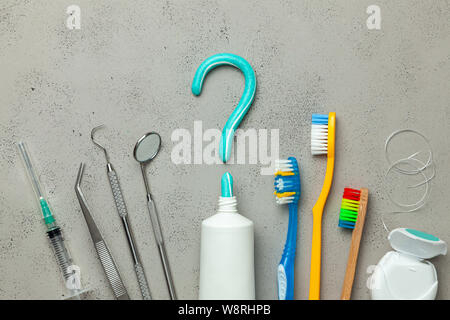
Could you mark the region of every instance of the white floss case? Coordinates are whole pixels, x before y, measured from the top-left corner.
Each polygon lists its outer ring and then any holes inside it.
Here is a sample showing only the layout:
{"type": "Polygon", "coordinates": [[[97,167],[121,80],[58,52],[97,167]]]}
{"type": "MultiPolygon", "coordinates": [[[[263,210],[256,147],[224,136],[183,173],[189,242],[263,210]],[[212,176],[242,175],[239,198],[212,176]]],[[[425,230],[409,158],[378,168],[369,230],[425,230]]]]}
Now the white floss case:
{"type": "Polygon", "coordinates": [[[396,251],[391,251],[385,254],[376,267],[374,272],[369,280],[371,297],[374,300],[434,300],[436,296],[438,285],[437,273],[434,265],[425,259],[430,259],[439,255],[445,255],[447,252],[447,246],[445,242],[434,236],[414,229],[398,228],[390,232],[388,239],[392,248],[396,251]]]}

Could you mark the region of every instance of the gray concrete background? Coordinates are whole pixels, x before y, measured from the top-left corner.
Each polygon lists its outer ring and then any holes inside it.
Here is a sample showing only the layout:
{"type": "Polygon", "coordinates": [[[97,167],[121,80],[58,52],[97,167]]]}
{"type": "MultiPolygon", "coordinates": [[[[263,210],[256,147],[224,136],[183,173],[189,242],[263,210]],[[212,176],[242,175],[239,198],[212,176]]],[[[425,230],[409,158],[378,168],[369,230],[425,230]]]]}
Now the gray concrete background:
{"type": "MultiPolygon", "coordinates": [[[[255,69],[258,85],[256,99],[241,128],[280,128],[280,157],[296,156],[301,168],[302,188],[296,273],[296,299],[307,299],[312,221],[311,210],[322,186],[326,160],[310,155],[310,117],[313,112],[337,111],[337,156],[333,187],[326,208],[323,224],[322,299],[339,299],[351,234],[337,227],[337,218],[344,186],[367,187],[371,191],[369,208],[354,288],[354,299],[369,299],[366,268],[376,263],[390,248],[379,216],[392,209],[382,184],[387,165],[383,153],[384,140],[392,131],[402,128],[414,128],[425,134],[432,142],[437,170],[429,203],[418,212],[386,217],[390,227],[414,227],[450,241],[449,203],[447,194],[450,187],[449,156],[450,6],[447,1],[150,1],[25,1],[3,0],[0,5],[0,208],[0,299],[60,299],[65,293],[25,174],[14,145],[20,139],[27,142],[57,218],[63,228],[75,261],[81,267],[84,286],[93,289],[92,297],[98,299],[112,298],[73,190],[79,162],[87,163],[83,188],[99,227],[111,247],[132,298],[140,297],[125,238],[108,185],[103,154],[90,142],[89,133],[92,127],[104,123],[109,127],[98,136],[105,141],[120,179],[146,272],[154,298],[167,300],[168,296],[145,202],[144,188],[138,165],[131,156],[134,143],[145,131],[156,130],[162,135],[163,150],[147,170],[159,210],[179,298],[196,299],[198,295],[200,222],[215,212],[221,174],[229,169],[234,177],[240,212],[254,221],[257,299],[276,299],[275,272],[284,243],[288,217],[287,208],[277,207],[272,194],[273,177],[259,175],[259,165],[174,165],[170,159],[172,131],[178,127],[192,130],[194,120],[203,120],[203,128],[221,128],[241,95],[244,79],[238,70],[224,67],[208,76],[202,96],[194,98],[189,89],[196,69],[204,59],[215,53],[231,52],[245,57],[255,69]],[[380,5],[382,12],[382,30],[368,31],[366,25],[366,7],[372,4],[380,5]],[[82,30],[68,30],[65,25],[67,5],[81,6],[82,30]]],[[[449,258],[441,256],[433,260],[440,278],[439,299],[450,299],[449,258]]]]}

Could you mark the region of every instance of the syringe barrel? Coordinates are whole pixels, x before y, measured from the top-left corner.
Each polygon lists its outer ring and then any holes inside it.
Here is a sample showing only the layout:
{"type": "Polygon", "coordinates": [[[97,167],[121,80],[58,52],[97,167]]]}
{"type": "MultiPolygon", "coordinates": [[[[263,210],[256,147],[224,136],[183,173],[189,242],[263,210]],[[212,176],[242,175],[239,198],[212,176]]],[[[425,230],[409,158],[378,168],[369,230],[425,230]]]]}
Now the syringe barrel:
{"type": "Polygon", "coordinates": [[[68,250],[65,245],[64,239],[60,228],[58,227],[54,229],[47,232],[50,242],[58,264],[63,276],[64,281],[66,288],[70,290],[72,294],[75,294],[81,290],[80,270],[78,266],[74,265],[73,261],[68,250]]]}

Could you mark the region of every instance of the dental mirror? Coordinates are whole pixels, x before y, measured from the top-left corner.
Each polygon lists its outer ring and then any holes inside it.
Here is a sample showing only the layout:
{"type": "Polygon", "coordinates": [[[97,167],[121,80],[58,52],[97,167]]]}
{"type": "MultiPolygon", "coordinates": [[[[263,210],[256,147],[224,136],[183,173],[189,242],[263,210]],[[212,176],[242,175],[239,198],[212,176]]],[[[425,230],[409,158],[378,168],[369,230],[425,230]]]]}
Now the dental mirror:
{"type": "Polygon", "coordinates": [[[159,134],[155,132],[149,132],[139,139],[136,144],[133,153],[135,159],[142,164],[145,164],[149,162],[156,156],[159,151],[161,144],[161,138],[159,134]]]}
{"type": "Polygon", "coordinates": [[[141,170],[147,194],[147,205],[155,237],[159,250],[161,261],[164,269],[166,281],[171,299],[176,300],[177,298],[172,275],[170,270],[169,263],[166,251],[158,214],[155,203],[151,194],[149,185],[145,169],[146,165],[153,159],[155,158],[161,147],[161,138],[159,134],[155,132],[149,132],[140,138],[136,144],[133,153],[134,158],[140,163],[141,170]]]}

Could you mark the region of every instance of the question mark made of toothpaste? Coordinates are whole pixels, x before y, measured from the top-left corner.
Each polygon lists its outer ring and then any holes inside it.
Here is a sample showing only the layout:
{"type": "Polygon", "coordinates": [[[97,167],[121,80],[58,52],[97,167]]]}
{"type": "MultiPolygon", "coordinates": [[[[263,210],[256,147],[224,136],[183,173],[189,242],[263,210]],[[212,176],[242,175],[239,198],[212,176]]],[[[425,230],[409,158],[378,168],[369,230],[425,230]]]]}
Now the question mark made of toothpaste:
{"type": "Polygon", "coordinates": [[[195,74],[192,85],[192,93],[197,96],[201,93],[203,83],[206,75],[214,68],[224,65],[228,65],[233,66],[241,70],[245,78],[245,87],[241,99],[227,121],[223,130],[220,142],[219,153],[221,159],[224,163],[229,160],[235,131],[248,111],[254,99],[256,88],[256,80],[255,73],[250,64],[243,57],[228,53],[220,53],[212,56],[208,58],[200,65],[195,74]]]}

